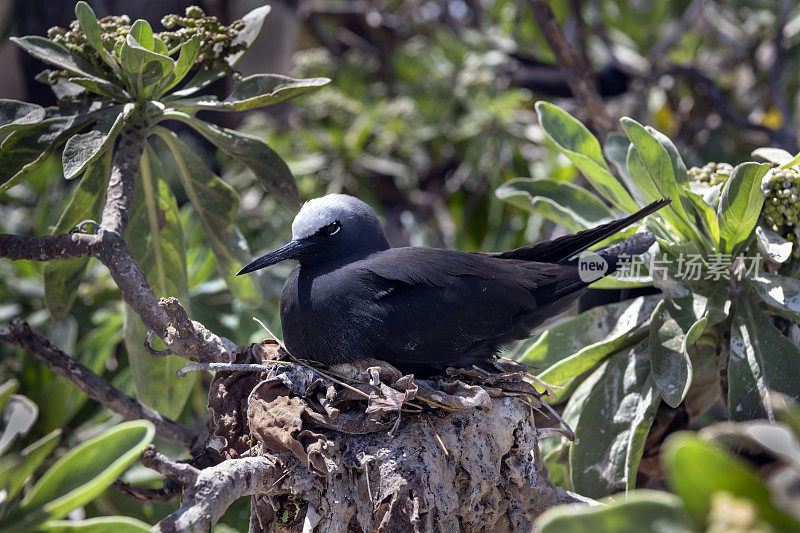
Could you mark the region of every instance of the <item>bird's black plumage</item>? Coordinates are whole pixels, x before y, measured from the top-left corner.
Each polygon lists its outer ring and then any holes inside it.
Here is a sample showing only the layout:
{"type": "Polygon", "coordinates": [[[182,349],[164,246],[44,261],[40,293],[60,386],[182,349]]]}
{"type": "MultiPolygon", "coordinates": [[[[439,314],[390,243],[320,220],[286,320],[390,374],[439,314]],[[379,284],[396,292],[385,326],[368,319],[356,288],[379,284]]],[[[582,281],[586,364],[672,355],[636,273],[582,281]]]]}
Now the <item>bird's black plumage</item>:
{"type": "MultiPolygon", "coordinates": [[[[576,234],[501,253],[475,253],[420,247],[390,248],[373,210],[358,199],[344,195],[330,195],[307,202],[292,223],[293,242],[252,262],[239,273],[246,273],[289,258],[300,261],[287,280],[281,298],[281,317],[285,346],[296,357],[332,364],[368,358],[383,359],[405,369],[439,370],[449,366],[468,366],[488,359],[504,345],[527,337],[532,329],[548,318],[566,309],[589,284],[579,275],[576,255],[668,204],[668,199],[653,203],[633,215],[576,234]]],[[[622,253],[632,256],[645,252],[655,239],[647,234],[637,234],[617,245],[595,252],[609,264],[607,274],[613,272],[622,253]]]]}

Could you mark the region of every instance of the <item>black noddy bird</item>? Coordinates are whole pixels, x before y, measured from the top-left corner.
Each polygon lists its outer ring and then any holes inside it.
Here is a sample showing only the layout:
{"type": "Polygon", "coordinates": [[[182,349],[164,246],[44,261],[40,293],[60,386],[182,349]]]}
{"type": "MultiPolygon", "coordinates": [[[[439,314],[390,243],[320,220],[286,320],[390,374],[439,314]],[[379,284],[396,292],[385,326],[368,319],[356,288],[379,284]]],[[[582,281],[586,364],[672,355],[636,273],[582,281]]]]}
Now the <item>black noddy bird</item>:
{"type": "Polygon", "coordinates": [[[586,262],[575,258],[590,247],[670,203],[669,198],[657,201],[629,216],[581,232],[513,250],[496,253],[477,253],[422,247],[390,247],[374,210],[361,200],[344,194],[331,194],[305,202],[292,224],[291,242],[251,262],[236,274],[244,274],[290,259],[299,261],[284,285],[279,304],[285,346],[296,357],[329,365],[371,358],[388,361],[402,370],[430,375],[449,366],[466,367],[485,362],[506,345],[525,338],[546,319],[566,310],[584,291],[591,282],[616,270],[621,256],[629,258],[644,253],[656,239],[651,234],[639,233],[616,245],[594,252],[594,262],[607,265],[587,279],[586,262]]]}

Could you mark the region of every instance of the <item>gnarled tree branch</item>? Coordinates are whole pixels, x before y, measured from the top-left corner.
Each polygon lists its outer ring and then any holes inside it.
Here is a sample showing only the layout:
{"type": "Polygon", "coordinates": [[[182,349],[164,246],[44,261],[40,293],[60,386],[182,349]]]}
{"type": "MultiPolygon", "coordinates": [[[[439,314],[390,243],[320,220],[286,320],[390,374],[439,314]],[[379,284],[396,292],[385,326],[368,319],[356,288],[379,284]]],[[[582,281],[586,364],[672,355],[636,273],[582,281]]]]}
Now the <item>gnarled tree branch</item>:
{"type": "Polygon", "coordinates": [[[110,383],[52,343],[48,339],[36,332],[25,322],[20,319],[11,319],[9,330],[0,330],[0,342],[18,346],[44,363],[49,369],[62,376],[105,407],[129,420],[146,419],[154,424],[158,437],[190,450],[198,444],[199,438],[198,434],[183,425],[164,416],[113,387],[110,383]]]}
{"type": "Polygon", "coordinates": [[[0,234],[0,256],[14,260],[24,260],[45,261],[64,258],[69,258],[88,255],[92,255],[92,249],[99,239],[99,236],[82,234],[68,234],[37,237],[31,237],[8,234],[0,234]]]}
{"type": "Polygon", "coordinates": [[[260,456],[227,460],[215,466],[200,470],[192,483],[184,492],[180,509],[160,521],[153,529],[158,532],[177,532],[210,531],[214,524],[220,519],[231,504],[240,497],[257,494],[264,494],[281,479],[284,469],[276,458],[269,456],[260,456]]]}

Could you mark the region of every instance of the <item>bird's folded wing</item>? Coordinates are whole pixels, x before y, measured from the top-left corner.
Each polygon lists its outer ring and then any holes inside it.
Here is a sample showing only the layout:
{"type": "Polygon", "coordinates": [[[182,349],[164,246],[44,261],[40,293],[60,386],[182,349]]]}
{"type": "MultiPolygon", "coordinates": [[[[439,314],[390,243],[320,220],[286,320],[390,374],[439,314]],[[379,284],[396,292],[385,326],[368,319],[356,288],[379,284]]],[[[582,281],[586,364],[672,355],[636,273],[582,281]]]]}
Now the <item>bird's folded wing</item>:
{"type": "Polygon", "coordinates": [[[382,344],[380,348],[407,362],[412,362],[416,354],[441,354],[442,360],[469,354],[487,355],[500,345],[525,337],[530,327],[530,317],[541,309],[543,301],[548,303],[557,287],[574,280],[574,269],[556,265],[504,260],[485,255],[426,248],[397,248],[381,253],[379,260],[371,259],[358,269],[361,285],[371,294],[372,312],[381,317],[381,331],[374,332],[382,344]]]}

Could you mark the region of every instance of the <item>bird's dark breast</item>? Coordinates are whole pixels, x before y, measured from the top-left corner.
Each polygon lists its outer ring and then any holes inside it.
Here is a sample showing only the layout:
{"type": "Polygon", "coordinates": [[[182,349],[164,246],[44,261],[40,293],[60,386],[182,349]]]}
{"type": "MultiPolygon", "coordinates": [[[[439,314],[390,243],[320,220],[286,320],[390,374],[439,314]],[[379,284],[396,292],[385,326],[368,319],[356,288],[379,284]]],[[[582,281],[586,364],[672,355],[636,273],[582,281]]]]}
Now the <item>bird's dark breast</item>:
{"type": "Polygon", "coordinates": [[[364,323],[370,317],[363,317],[365,309],[359,302],[368,301],[369,295],[359,293],[358,289],[348,277],[347,270],[340,269],[324,272],[311,268],[299,266],[293,270],[284,287],[281,298],[281,319],[285,344],[290,352],[296,357],[320,362],[329,365],[373,356],[368,347],[375,343],[364,337],[370,332],[369,325],[364,323]]]}

